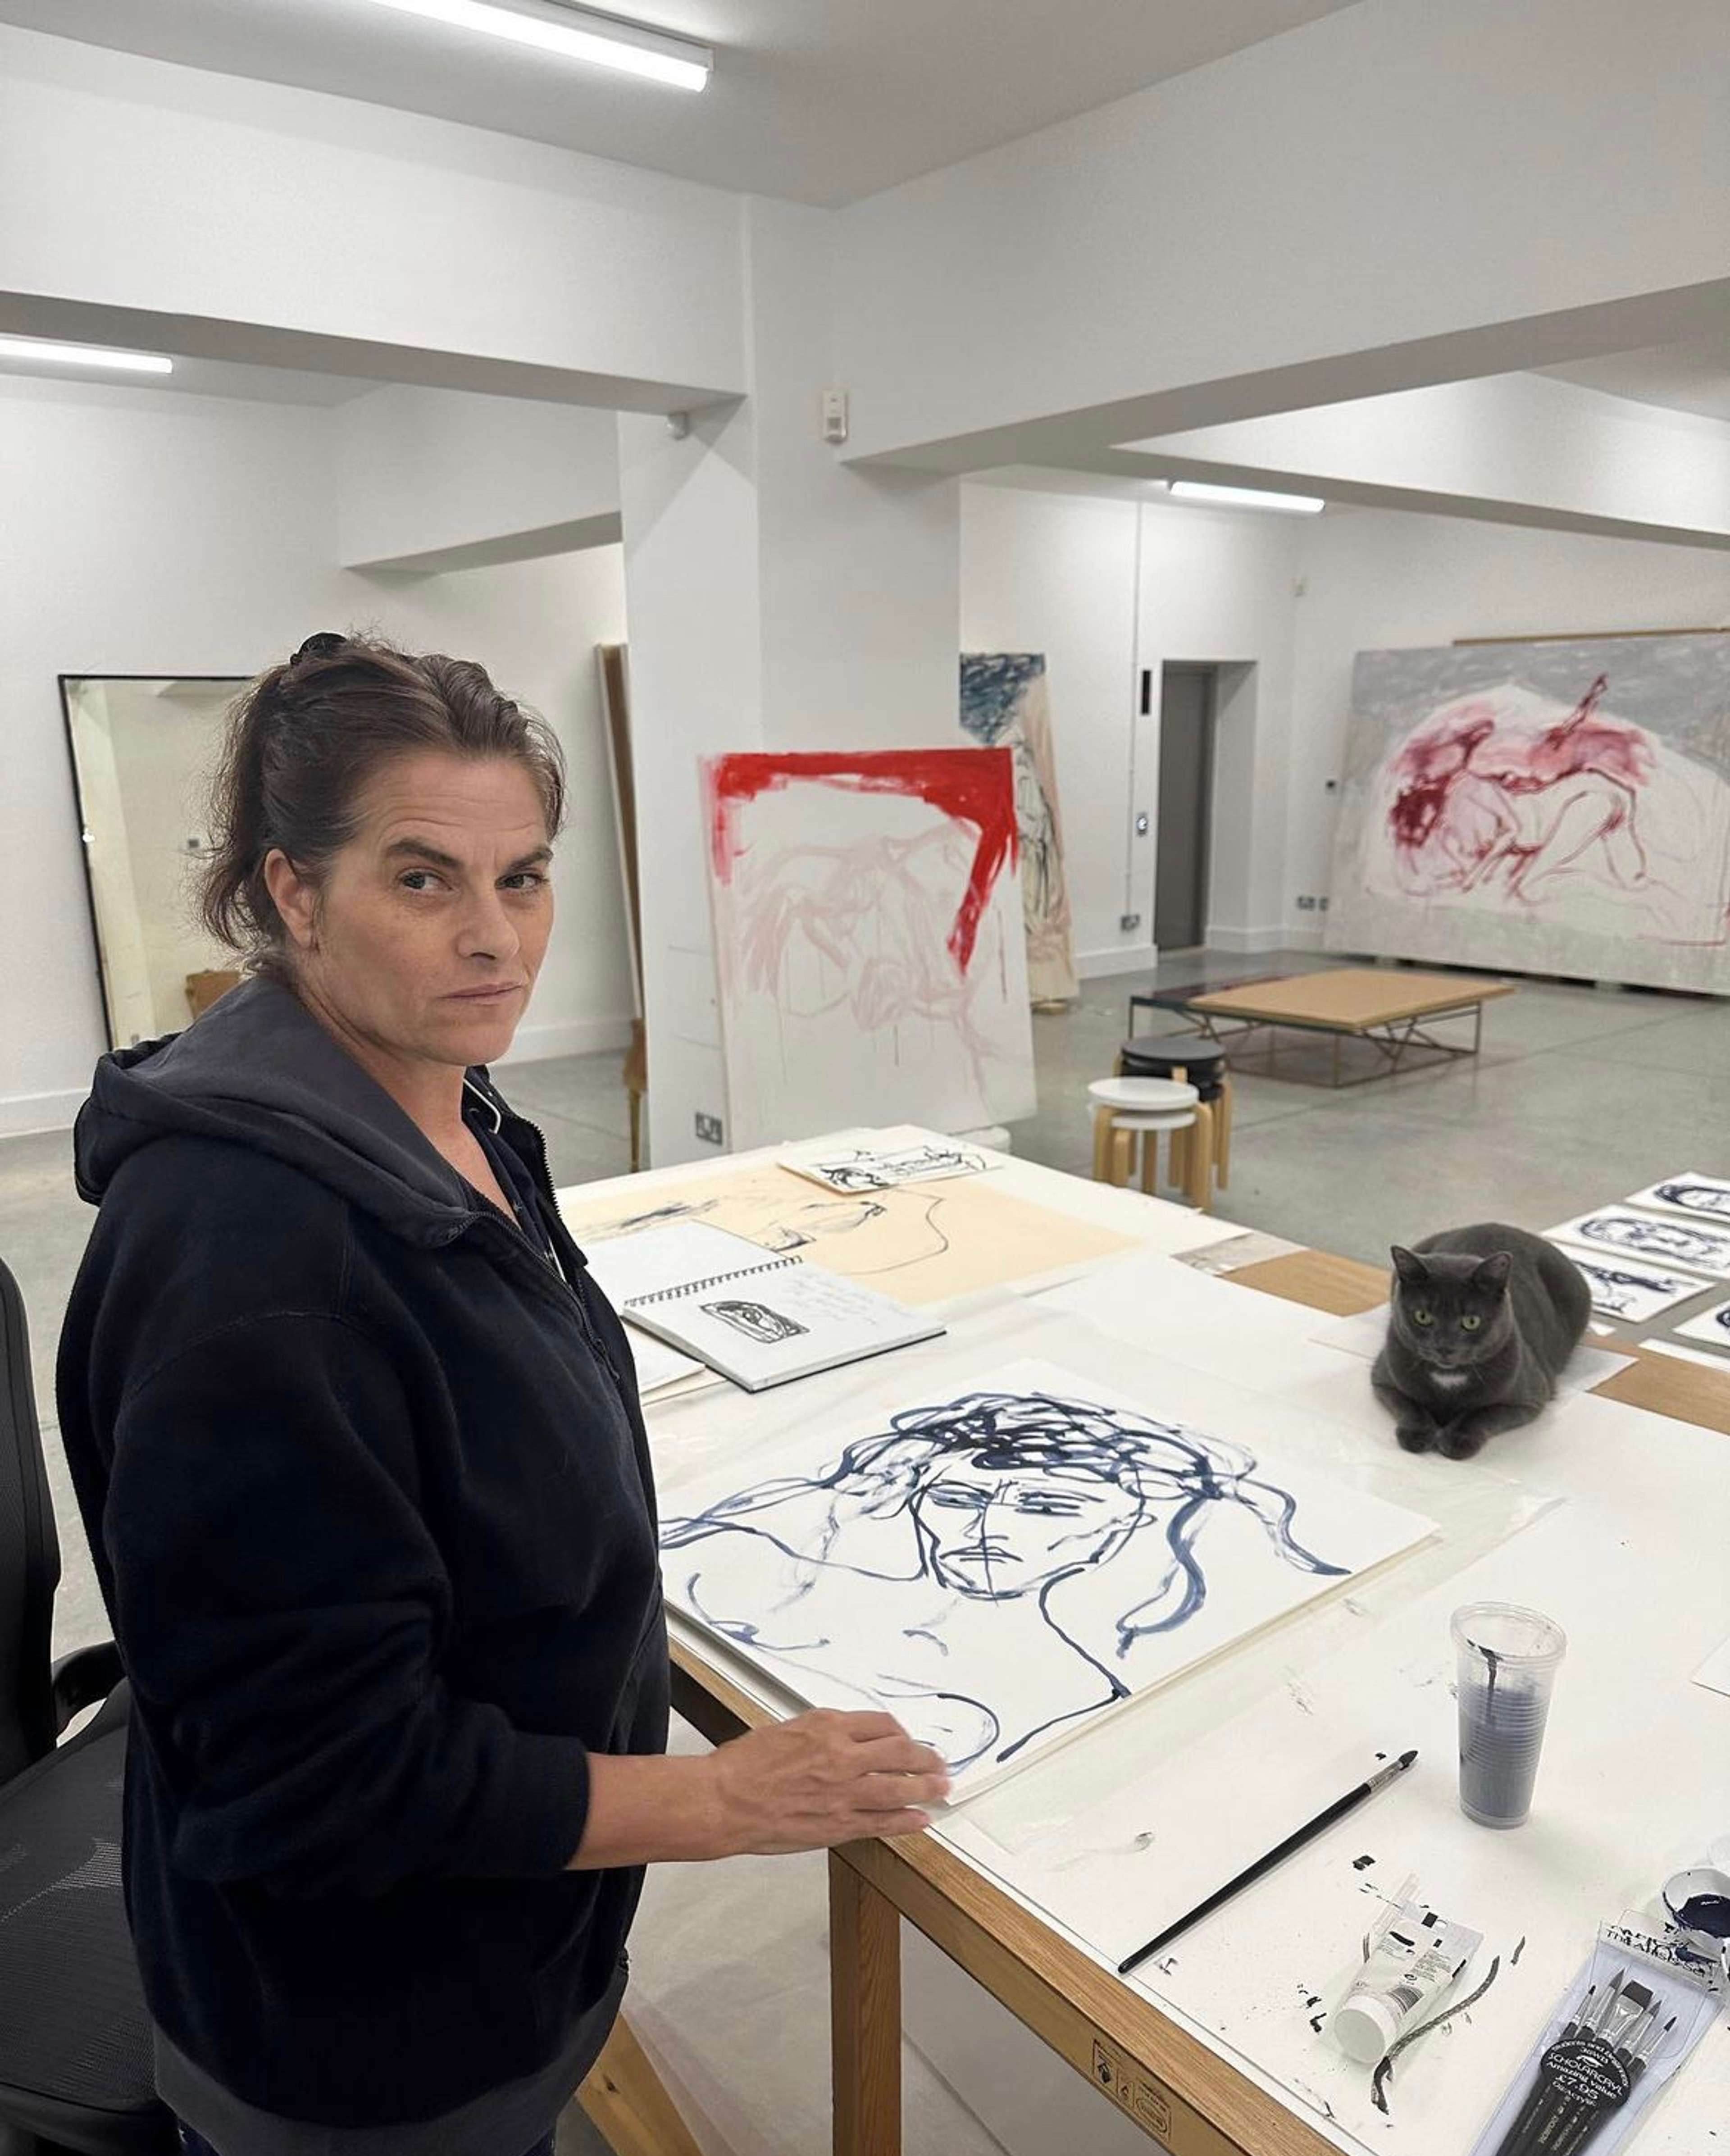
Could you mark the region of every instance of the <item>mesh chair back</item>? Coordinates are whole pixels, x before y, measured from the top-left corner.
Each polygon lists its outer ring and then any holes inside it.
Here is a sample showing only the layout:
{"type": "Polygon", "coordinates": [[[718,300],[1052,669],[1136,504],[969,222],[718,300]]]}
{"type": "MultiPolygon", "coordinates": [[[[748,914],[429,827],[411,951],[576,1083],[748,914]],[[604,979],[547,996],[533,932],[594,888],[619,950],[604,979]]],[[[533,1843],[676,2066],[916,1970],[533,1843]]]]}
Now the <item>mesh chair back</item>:
{"type": "Polygon", "coordinates": [[[0,1787],[54,1747],[54,1734],[50,1662],[53,1595],[59,1577],[59,1555],[35,1408],[25,1313],[21,1293],[11,1271],[0,1261],[0,1787]]]}

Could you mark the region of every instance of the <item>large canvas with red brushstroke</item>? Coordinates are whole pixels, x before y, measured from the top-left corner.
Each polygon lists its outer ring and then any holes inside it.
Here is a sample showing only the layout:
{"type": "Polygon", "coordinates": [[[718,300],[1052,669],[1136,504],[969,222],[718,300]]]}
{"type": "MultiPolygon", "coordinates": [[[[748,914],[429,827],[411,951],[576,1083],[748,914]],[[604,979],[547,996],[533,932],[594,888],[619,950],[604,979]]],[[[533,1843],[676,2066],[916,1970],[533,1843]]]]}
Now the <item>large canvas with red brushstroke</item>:
{"type": "Polygon", "coordinates": [[[1329,948],[1686,989],[1730,992],[1730,634],[1686,634],[1360,653],[1357,660],[1327,941],[1329,948]]]}
{"type": "Polygon", "coordinates": [[[730,1142],[737,1148],[823,1133],[842,1127],[910,1122],[952,1132],[1029,1116],[1035,1105],[1012,759],[1007,749],[932,749],[845,753],[738,753],[707,761],[703,778],[722,1034],[730,1097],[730,1142]]]}

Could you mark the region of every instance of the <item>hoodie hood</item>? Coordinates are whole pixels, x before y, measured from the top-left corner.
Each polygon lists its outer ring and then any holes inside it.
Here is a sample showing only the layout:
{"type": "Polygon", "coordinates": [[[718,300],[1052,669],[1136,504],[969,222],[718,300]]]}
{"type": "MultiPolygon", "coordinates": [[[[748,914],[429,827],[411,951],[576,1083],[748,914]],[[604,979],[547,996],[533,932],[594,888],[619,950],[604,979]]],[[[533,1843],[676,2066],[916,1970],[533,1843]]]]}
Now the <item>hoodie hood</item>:
{"type": "MultiPolygon", "coordinates": [[[[121,1163],[159,1137],[189,1134],[264,1152],[298,1168],[410,1242],[437,1245],[454,1240],[475,1217],[463,1181],[408,1116],[285,986],[255,978],[228,993],[184,1032],[106,1055],[97,1064],[90,1094],[74,1127],[74,1172],[80,1195],[99,1205],[121,1163]]],[[[469,1078],[496,1115],[503,1107],[480,1072],[469,1078]]]]}

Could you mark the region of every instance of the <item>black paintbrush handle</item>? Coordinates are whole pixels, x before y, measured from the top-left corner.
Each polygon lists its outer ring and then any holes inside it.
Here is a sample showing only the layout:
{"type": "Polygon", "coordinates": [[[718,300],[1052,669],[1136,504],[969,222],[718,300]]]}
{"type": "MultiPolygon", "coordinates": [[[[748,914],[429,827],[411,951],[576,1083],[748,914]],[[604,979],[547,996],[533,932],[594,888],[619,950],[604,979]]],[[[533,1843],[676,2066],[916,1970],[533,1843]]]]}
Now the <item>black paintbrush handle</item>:
{"type": "Polygon", "coordinates": [[[1374,1792],[1368,1782],[1338,1799],[1170,1926],[1117,1964],[1117,1974],[1123,1976],[1262,1876],[1305,1843],[1349,1813],[1374,1792]]]}
{"type": "MultiPolygon", "coordinates": [[[[1540,2067],[1531,2091],[1496,2152],[1494,2156],[1522,2156],[1525,2138],[1535,2124],[1548,2087],[1540,2067]]],[[[1584,2032],[1584,2019],[1578,2019],[1565,2025],[1558,2041],[1573,2041],[1584,2032]]]]}

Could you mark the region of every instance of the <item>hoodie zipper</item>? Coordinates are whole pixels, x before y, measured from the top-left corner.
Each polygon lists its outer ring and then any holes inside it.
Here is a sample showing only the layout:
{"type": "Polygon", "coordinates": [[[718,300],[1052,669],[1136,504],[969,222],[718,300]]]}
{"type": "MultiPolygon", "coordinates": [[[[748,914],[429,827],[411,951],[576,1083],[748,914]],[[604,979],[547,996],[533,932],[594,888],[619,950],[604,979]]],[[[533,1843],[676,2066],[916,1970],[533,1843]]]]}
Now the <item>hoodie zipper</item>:
{"type": "MultiPolygon", "coordinates": [[[[553,1270],[571,1302],[574,1303],[587,1342],[611,1377],[623,1404],[629,1406],[623,1377],[598,1335],[577,1282],[567,1276],[557,1253],[557,1244],[552,1244],[553,1270]]],[[[540,1194],[557,1209],[546,1141],[539,1127],[513,1109],[511,1117],[533,1139],[536,1156],[531,1164],[540,1194]]],[[[471,1080],[465,1079],[465,1086],[492,1114],[495,1135],[502,1130],[503,1111],[497,1102],[471,1080]]],[[[545,1269],[537,1262],[533,1268],[537,1277],[544,1279],[545,1269]]]]}

